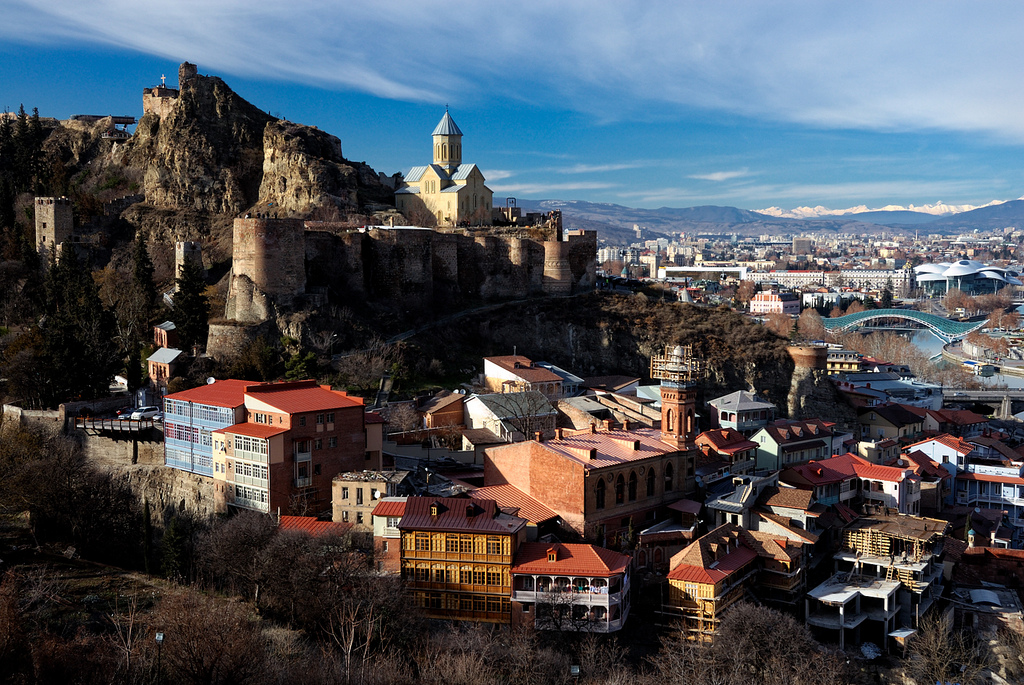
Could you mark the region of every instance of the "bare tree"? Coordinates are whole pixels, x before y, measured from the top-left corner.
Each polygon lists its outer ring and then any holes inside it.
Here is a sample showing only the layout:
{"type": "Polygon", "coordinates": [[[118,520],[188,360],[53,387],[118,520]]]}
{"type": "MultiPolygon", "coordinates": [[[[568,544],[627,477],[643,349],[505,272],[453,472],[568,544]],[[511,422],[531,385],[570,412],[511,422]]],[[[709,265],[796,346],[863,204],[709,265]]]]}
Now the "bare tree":
{"type": "Polygon", "coordinates": [[[777,335],[784,338],[788,338],[793,328],[793,321],[790,316],[779,312],[774,312],[767,317],[765,324],[767,328],[777,335]]]}
{"type": "Polygon", "coordinates": [[[922,619],[919,634],[910,642],[907,669],[917,683],[958,682],[967,685],[981,681],[981,674],[989,665],[989,654],[974,632],[965,628],[955,629],[947,613],[940,616],[930,616],[922,619]]]}
{"type": "Polygon", "coordinates": [[[825,328],[820,314],[814,308],[806,308],[800,315],[797,323],[797,327],[800,337],[806,340],[819,340],[825,337],[825,328]]]}
{"type": "Polygon", "coordinates": [[[513,442],[531,439],[537,431],[549,436],[554,426],[554,409],[543,394],[535,390],[522,392],[512,392],[488,395],[486,401],[500,422],[512,430],[510,437],[513,442]]]}

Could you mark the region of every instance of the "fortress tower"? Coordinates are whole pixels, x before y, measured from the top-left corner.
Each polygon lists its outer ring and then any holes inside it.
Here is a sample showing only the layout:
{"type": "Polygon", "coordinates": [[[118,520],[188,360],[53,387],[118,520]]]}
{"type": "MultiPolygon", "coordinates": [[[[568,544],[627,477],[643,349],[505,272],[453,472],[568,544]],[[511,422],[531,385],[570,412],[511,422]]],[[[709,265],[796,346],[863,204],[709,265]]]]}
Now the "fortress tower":
{"type": "Polygon", "coordinates": [[[71,238],[73,231],[73,210],[71,200],[66,197],[36,197],[35,202],[35,225],[37,249],[45,259],[52,245],[59,245],[71,238]]]}
{"type": "MultiPolygon", "coordinates": [[[[175,242],[175,272],[176,276],[180,277],[186,260],[197,262],[202,269],[203,266],[201,243],[193,241],[175,242]]],[[[206,273],[205,267],[203,268],[204,276],[206,273]]]]}
{"type": "Polygon", "coordinates": [[[272,318],[275,307],[293,307],[296,297],[305,294],[305,243],[303,222],[298,219],[236,218],[233,225],[233,258],[226,313],[226,318],[245,323],[258,323],[272,318]]]}

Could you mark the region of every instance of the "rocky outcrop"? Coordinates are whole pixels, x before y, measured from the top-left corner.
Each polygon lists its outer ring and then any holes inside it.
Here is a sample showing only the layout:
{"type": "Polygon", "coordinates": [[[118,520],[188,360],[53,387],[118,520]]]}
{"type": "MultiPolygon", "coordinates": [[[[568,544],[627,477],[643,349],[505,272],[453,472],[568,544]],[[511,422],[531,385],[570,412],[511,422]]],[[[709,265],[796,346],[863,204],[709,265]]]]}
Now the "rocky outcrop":
{"type": "Polygon", "coordinates": [[[794,362],[787,403],[788,412],[791,419],[801,420],[819,418],[837,423],[839,427],[845,430],[852,430],[856,424],[856,413],[827,374],[827,349],[822,347],[808,346],[790,346],[788,351],[794,362]]]}
{"type": "MultiPolygon", "coordinates": [[[[343,158],[339,139],[315,128],[279,120],[242,99],[220,78],[195,74],[193,66],[185,63],[179,72],[179,94],[159,111],[148,111],[141,119],[133,137],[117,154],[117,161],[125,167],[142,170],[145,204],[150,210],[199,213],[208,216],[233,217],[247,211],[268,212],[284,216],[304,217],[320,207],[335,207],[343,214],[376,209],[377,203],[393,204],[393,191],[380,183],[378,175],[364,164],[352,164],[343,158]]],[[[131,217],[142,222],[154,214],[141,207],[131,217]]],[[[183,221],[173,239],[183,239],[188,221],[183,221]]],[[[204,224],[222,226],[224,222],[207,219],[204,224]]]]}

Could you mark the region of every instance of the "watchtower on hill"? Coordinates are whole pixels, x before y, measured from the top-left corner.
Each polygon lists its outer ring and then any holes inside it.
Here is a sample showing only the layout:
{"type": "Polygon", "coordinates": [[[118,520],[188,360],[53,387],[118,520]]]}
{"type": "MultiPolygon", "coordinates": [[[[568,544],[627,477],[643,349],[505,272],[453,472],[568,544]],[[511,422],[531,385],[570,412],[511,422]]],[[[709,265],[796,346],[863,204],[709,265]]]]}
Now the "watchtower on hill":
{"type": "Polygon", "coordinates": [[[73,210],[71,200],[66,197],[36,197],[35,202],[35,225],[37,249],[44,257],[53,245],[59,245],[71,238],[73,231],[73,210]]]}

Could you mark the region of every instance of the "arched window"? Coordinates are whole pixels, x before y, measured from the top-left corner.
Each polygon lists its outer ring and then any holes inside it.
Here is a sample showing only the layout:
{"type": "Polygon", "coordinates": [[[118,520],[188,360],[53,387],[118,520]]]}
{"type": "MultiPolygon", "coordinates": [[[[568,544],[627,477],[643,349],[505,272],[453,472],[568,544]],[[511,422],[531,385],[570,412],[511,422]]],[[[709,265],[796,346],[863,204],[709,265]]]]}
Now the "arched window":
{"type": "Polygon", "coordinates": [[[665,486],[665,492],[673,491],[673,467],[671,463],[666,465],[664,478],[665,486]]]}
{"type": "Polygon", "coordinates": [[[595,490],[596,500],[596,509],[602,509],[605,507],[605,502],[606,486],[603,479],[599,479],[595,490]]]}
{"type": "Polygon", "coordinates": [[[653,468],[649,468],[646,479],[646,493],[649,498],[655,494],[655,484],[656,476],[655,472],[653,468]]]}
{"type": "Polygon", "coordinates": [[[665,430],[670,433],[674,433],[675,431],[674,425],[675,419],[674,409],[669,408],[666,413],[666,420],[667,426],[663,426],[663,430],[665,430]]]}
{"type": "Polygon", "coordinates": [[[628,483],[628,495],[629,501],[635,501],[637,497],[637,492],[638,482],[637,475],[635,471],[630,473],[628,483]]]}
{"type": "Polygon", "coordinates": [[[729,420],[728,419],[728,412],[726,411],[722,411],[721,414],[720,420],[725,421],[729,420]]]}
{"type": "Polygon", "coordinates": [[[690,411],[686,411],[686,433],[689,434],[693,432],[693,413],[690,411]]]}
{"type": "Polygon", "coordinates": [[[623,476],[619,475],[616,481],[615,488],[615,500],[617,505],[623,504],[625,500],[625,482],[623,476]]]}
{"type": "Polygon", "coordinates": [[[447,144],[442,144],[442,157],[443,159],[447,159],[447,155],[448,149],[447,144]]]}

